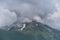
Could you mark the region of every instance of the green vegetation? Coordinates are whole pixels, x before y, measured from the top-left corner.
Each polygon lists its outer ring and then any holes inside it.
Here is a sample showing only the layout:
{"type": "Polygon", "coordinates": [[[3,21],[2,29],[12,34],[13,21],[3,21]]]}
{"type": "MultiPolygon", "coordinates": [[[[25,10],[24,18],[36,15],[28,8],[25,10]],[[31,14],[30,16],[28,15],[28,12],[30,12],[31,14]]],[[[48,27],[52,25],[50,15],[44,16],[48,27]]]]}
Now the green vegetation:
{"type": "Polygon", "coordinates": [[[49,26],[34,21],[29,23],[25,23],[26,24],[26,27],[22,31],[20,30],[20,31],[18,31],[18,28],[16,28],[15,29],[13,28],[13,30],[11,29],[10,31],[3,31],[3,30],[0,30],[0,40],[60,40],[60,32],[59,31],[51,28],[49,26]],[[16,30],[15,30],[16,29],[16,30]]]}

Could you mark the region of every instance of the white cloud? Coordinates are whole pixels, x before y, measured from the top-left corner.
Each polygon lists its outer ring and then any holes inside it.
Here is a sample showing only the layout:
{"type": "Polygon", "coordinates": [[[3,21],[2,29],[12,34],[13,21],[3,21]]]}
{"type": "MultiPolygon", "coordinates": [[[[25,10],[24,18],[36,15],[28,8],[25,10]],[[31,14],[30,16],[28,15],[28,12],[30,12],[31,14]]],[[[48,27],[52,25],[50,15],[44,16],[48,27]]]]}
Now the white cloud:
{"type": "Polygon", "coordinates": [[[32,22],[32,20],[30,18],[26,17],[20,17],[20,23],[24,22],[22,23],[27,22],[32,22]]]}
{"type": "Polygon", "coordinates": [[[15,13],[14,12],[10,12],[8,9],[0,8],[0,28],[3,28],[1,27],[10,25],[17,20],[17,17],[15,13]]]}
{"type": "Polygon", "coordinates": [[[60,6],[59,6],[59,3],[57,2],[57,0],[3,0],[3,1],[0,1],[0,6],[4,7],[4,8],[0,8],[0,26],[6,26],[6,25],[9,25],[16,21],[16,14],[18,15],[18,22],[28,22],[31,21],[29,18],[36,20],[37,22],[43,22],[44,21],[44,23],[50,25],[52,27],[53,26],[53,28],[59,28],[60,25],[60,12],[55,12],[56,9],[55,9],[55,6],[58,9],[58,11],[60,11],[60,6]],[[12,10],[16,12],[16,14],[14,12],[10,12],[9,10],[12,10]],[[4,8],[8,8],[8,9],[4,9],[4,8]],[[40,16],[37,16],[37,15],[40,15],[40,16]],[[25,18],[25,17],[28,17],[28,18],[25,18]],[[41,18],[40,17],[41,16],[41,18]],[[54,2],[55,2],[55,3],[54,2]],[[54,13],[53,12],[54,12],[54,13]],[[53,13],[53,14],[52,13],[53,13]],[[42,19],[43,19],[43,20],[42,19]]]}
{"type": "Polygon", "coordinates": [[[42,20],[40,16],[34,16],[33,19],[34,20],[38,22],[42,22],[42,20]]]}
{"type": "Polygon", "coordinates": [[[46,19],[45,23],[53,28],[60,30],[60,2],[59,4],[58,0],[55,0],[55,4],[57,11],[51,14],[50,13],[46,19]]]}
{"type": "Polygon", "coordinates": [[[60,30],[60,12],[55,12],[55,13],[48,15],[47,20],[46,18],[47,22],[46,20],[45,23],[53,28],[60,30]]]}

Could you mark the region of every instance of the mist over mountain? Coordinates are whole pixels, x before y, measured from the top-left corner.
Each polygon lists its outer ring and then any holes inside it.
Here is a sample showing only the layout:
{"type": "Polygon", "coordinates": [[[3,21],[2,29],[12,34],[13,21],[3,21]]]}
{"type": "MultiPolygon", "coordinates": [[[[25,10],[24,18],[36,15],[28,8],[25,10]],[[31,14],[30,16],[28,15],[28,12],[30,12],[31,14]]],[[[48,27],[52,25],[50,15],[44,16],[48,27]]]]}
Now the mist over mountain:
{"type": "Polygon", "coordinates": [[[31,22],[33,20],[37,20],[35,21],[40,22],[44,24],[48,25],[53,28],[56,29],[60,30],[60,1],[58,0],[0,0],[0,13],[1,11],[0,16],[0,28],[5,29],[4,25],[5,26],[8,26],[10,29],[10,25],[11,25],[16,22],[17,25],[18,23],[18,25],[25,22],[31,22]]]}
{"type": "Polygon", "coordinates": [[[0,0],[0,40],[60,40],[60,0],[0,0]]]}

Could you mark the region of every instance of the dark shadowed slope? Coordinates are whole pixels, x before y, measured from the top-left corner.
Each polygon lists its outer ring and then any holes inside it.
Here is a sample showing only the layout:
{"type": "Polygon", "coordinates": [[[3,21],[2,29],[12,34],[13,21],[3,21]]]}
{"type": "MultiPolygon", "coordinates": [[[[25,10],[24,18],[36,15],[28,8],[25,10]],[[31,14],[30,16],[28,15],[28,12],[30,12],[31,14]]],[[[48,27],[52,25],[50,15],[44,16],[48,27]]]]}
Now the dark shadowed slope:
{"type": "Polygon", "coordinates": [[[0,40],[34,40],[34,37],[30,34],[26,34],[18,32],[8,31],[10,32],[6,31],[0,30],[0,40]]]}

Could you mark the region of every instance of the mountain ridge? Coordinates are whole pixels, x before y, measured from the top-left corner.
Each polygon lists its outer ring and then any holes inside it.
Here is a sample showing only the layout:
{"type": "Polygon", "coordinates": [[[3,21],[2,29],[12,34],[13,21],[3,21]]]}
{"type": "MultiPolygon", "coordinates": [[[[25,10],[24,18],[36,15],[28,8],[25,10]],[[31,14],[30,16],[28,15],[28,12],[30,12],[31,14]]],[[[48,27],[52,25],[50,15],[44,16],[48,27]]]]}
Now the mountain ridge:
{"type": "Polygon", "coordinates": [[[57,30],[49,27],[49,26],[35,21],[29,22],[29,23],[23,23],[23,26],[25,24],[25,28],[23,28],[23,30],[20,30],[21,28],[15,28],[14,27],[12,29],[8,30],[8,31],[0,30],[0,35],[2,35],[2,37],[0,36],[1,38],[0,39],[2,39],[3,38],[6,39],[6,40],[11,39],[11,40],[60,40],[60,31],[57,30]],[[4,38],[5,36],[6,38],[4,38]],[[6,39],[7,38],[7,39],[6,39]]]}

